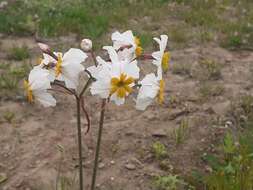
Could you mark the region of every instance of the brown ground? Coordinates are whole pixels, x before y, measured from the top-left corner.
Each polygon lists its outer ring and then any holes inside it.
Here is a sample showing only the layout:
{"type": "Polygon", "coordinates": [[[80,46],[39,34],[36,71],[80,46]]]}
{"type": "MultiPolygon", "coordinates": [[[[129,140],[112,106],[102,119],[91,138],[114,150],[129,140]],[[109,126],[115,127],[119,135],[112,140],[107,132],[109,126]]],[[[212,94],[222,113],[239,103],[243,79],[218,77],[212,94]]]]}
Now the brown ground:
{"type": "MultiPolygon", "coordinates": [[[[253,52],[230,52],[219,47],[210,45],[206,47],[197,47],[172,51],[173,65],[186,64],[191,65],[191,76],[174,74],[170,71],[165,78],[166,82],[166,99],[165,104],[161,106],[154,104],[145,111],[141,112],[134,109],[133,102],[128,102],[125,106],[117,107],[111,103],[107,105],[103,137],[101,157],[97,184],[99,190],[145,190],[152,189],[151,183],[153,176],[175,173],[184,176],[191,176],[191,172],[195,169],[207,172],[208,168],[200,157],[206,152],[215,151],[213,145],[225,131],[225,123],[230,119],[225,116],[230,107],[230,103],[239,95],[245,93],[253,93],[250,68],[253,61],[253,52]],[[199,62],[202,58],[214,60],[221,65],[222,76],[217,80],[208,80],[208,85],[212,86],[218,84],[224,87],[224,92],[215,96],[204,98],[200,96],[199,88],[203,82],[201,78],[201,71],[197,70],[199,62]],[[158,141],[166,145],[169,157],[164,160],[170,168],[166,171],[160,167],[158,161],[154,157],[151,151],[152,143],[158,141]],[[173,132],[175,128],[179,127],[181,120],[186,118],[189,122],[189,129],[188,134],[183,143],[176,146],[173,132]]],[[[39,105],[29,105],[23,101],[14,100],[0,102],[0,173],[6,174],[8,178],[5,183],[0,184],[0,189],[7,190],[18,189],[22,190],[35,189],[41,190],[53,189],[58,174],[71,178],[77,174],[77,149],[75,111],[75,103],[74,98],[61,95],[57,95],[58,105],[54,108],[45,109],[39,105]],[[15,113],[15,119],[10,123],[2,118],[6,111],[15,113]],[[63,147],[64,153],[60,152],[56,145],[63,147]]],[[[83,128],[85,186],[89,185],[91,178],[92,162],[94,155],[99,114],[100,100],[87,94],[86,106],[91,116],[92,126],[88,134],[84,136],[85,128],[83,128]]],[[[0,59],[5,59],[5,50],[17,41],[1,38],[0,59]]],[[[32,51],[37,52],[35,43],[30,39],[19,39],[19,43],[26,43],[32,51]]]]}

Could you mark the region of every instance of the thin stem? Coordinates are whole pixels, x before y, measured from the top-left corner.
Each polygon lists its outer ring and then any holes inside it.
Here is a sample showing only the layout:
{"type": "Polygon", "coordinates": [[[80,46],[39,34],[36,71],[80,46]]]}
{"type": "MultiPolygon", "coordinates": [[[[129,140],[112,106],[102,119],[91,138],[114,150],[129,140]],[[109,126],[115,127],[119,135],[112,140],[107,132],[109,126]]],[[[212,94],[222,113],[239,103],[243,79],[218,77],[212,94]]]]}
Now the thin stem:
{"type": "Polygon", "coordinates": [[[102,102],[100,117],[99,126],[99,130],[98,135],[96,148],[95,159],[93,170],[92,182],[91,189],[92,190],[96,189],[95,188],[96,179],[97,173],[98,164],[99,156],[101,141],[103,126],[104,120],[104,116],[106,103],[106,99],[103,99],[102,102]]]}
{"type": "Polygon", "coordinates": [[[72,90],[68,88],[64,85],[56,81],[52,83],[52,85],[56,85],[64,89],[70,93],[71,94],[75,95],[76,97],[76,93],[72,90]]]}
{"type": "Polygon", "coordinates": [[[78,142],[79,158],[79,178],[80,190],[83,190],[83,171],[82,154],[82,143],[81,126],[81,104],[80,97],[79,99],[76,95],[77,112],[77,124],[78,138],[78,142]]]}
{"type": "Polygon", "coordinates": [[[87,122],[87,129],[85,133],[86,134],[89,132],[90,128],[90,122],[91,124],[90,120],[89,115],[87,111],[84,106],[84,98],[80,97],[81,99],[81,106],[86,118],[87,122]]]}
{"type": "Polygon", "coordinates": [[[82,96],[92,82],[93,80],[93,78],[89,78],[81,92],[79,96],[79,97],[83,97],[82,96]]]}

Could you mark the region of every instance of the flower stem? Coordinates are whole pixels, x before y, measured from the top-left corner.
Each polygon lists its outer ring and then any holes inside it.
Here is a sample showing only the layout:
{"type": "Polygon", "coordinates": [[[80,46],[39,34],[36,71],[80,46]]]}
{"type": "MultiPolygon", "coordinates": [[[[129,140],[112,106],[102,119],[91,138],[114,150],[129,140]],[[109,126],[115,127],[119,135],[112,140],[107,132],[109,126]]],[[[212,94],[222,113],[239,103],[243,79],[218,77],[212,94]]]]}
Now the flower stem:
{"type": "Polygon", "coordinates": [[[83,190],[83,171],[82,154],[82,143],[81,126],[81,101],[79,97],[76,97],[77,111],[77,123],[78,139],[78,143],[79,159],[79,178],[80,190],[83,190]]]}
{"type": "Polygon", "coordinates": [[[94,190],[95,188],[96,179],[97,173],[98,164],[99,156],[101,141],[103,127],[104,119],[105,108],[106,102],[108,100],[104,99],[102,101],[101,111],[100,115],[99,128],[97,142],[96,148],[95,159],[93,170],[92,182],[91,186],[91,190],[94,190]]]}

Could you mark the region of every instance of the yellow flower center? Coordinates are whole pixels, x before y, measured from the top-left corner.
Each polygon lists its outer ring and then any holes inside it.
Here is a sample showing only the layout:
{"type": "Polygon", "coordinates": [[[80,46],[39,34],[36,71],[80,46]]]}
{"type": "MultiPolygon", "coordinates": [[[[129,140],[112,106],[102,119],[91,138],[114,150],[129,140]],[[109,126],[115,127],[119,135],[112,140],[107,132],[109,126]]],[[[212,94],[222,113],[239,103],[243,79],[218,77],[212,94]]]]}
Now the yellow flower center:
{"type": "Polygon", "coordinates": [[[159,89],[158,96],[157,96],[159,104],[162,104],[164,102],[164,98],[165,84],[164,80],[160,80],[159,85],[159,89]]]}
{"type": "Polygon", "coordinates": [[[128,86],[135,81],[134,80],[132,77],[127,77],[127,75],[125,74],[121,74],[119,78],[115,77],[114,76],[111,80],[111,84],[110,95],[114,94],[115,92],[118,98],[123,98],[127,96],[128,94],[132,92],[132,87],[128,86]]]}
{"type": "Polygon", "coordinates": [[[31,87],[27,80],[24,80],[24,87],[26,91],[28,102],[32,103],[34,100],[34,99],[31,87]]]}
{"type": "Polygon", "coordinates": [[[59,53],[57,57],[57,62],[55,72],[57,78],[62,72],[62,64],[63,60],[62,59],[62,55],[59,53]]]}
{"type": "Polygon", "coordinates": [[[167,71],[169,67],[169,63],[170,59],[171,56],[169,52],[164,52],[162,59],[162,68],[165,73],[167,71]]]}
{"type": "Polygon", "coordinates": [[[143,52],[143,48],[141,46],[140,39],[137,37],[135,37],[135,42],[136,46],[135,53],[137,57],[141,56],[143,52]]]}

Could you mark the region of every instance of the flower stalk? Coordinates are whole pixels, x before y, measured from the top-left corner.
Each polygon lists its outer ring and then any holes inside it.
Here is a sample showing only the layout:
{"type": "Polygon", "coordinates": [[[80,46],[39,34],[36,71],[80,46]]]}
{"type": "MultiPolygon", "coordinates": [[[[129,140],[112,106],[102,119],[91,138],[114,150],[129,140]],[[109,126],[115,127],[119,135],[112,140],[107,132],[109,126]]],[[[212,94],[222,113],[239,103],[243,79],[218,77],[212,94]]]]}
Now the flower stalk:
{"type": "Polygon", "coordinates": [[[100,112],[99,129],[97,139],[96,150],[94,163],[92,179],[91,188],[91,190],[94,190],[95,188],[96,179],[98,166],[99,156],[101,143],[102,135],[104,120],[105,111],[106,101],[108,100],[104,99],[102,101],[101,112],[100,112]]]}
{"type": "Polygon", "coordinates": [[[82,142],[81,125],[81,104],[80,97],[76,96],[77,115],[77,130],[78,134],[77,132],[78,138],[78,145],[79,161],[79,184],[80,190],[83,190],[83,170],[82,153],[82,142]]]}

